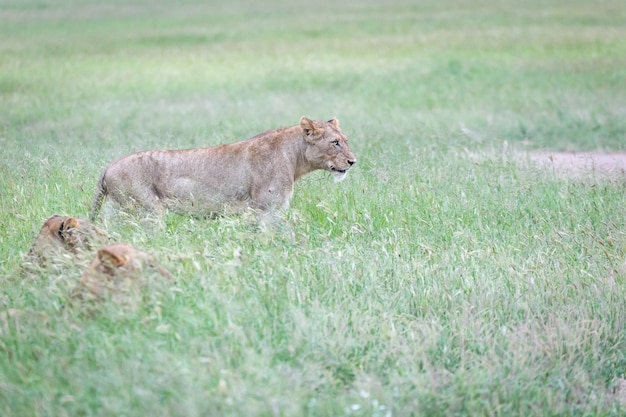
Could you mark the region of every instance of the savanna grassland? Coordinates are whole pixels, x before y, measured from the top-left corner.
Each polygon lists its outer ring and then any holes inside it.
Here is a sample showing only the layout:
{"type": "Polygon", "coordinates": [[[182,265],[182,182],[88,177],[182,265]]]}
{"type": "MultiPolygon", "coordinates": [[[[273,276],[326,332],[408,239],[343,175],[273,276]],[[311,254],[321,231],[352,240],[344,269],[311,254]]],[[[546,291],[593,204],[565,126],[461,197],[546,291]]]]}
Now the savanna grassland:
{"type": "Polygon", "coordinates": [[[626,145],[626,4],[621,0],[571,1],[293,1],[148,1],[0,0],[0,416],[201,416],[624,415],[626,403],[626,181],[596,177],[570,179],[530,167],[521,155],[532,149],[625,151],[626,145]],[[151,252],[177,279],[174,285],[149,287],[136,309],[105,302],[89,315],[68,303],[68,296],[82,272],[76,264],[27,274],[20,265],[44,219],[55,213],[86,217],[98,176],[109,161],[138,150],[208,146],[243,139],[272,128],[297,124],[302,114],[315,119],[338,118],[359,161],[343,183],[334,183],[329,173],[315,172],[297,183],[292,204],[279,225],[260,229],[251,215],[204,220],[170,213],[157,221],[130,216],[105,217],[97,222],[117,239],[151,252]]]}

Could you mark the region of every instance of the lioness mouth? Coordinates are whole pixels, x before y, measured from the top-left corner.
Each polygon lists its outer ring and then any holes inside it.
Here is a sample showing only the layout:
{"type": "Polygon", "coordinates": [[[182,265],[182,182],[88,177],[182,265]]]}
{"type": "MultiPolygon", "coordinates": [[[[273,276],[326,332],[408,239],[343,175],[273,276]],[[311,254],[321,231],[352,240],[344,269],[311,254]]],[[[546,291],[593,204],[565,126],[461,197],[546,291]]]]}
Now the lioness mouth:
{"type": "Polygon", "coordinates": [[[336,182],[344,180],[347,176],[347,170],[349,169],[344,169],[342,170],[334,168],[336,167],[331,167],[330,171],[334,178],[336,182]]]}
{"type": "Polygon", "coordinates": [[[333,164],[328,164],[330,171],[343,174],[344,173],[346,173],[349,167],[345,169],[339,169],[333,164]]]}

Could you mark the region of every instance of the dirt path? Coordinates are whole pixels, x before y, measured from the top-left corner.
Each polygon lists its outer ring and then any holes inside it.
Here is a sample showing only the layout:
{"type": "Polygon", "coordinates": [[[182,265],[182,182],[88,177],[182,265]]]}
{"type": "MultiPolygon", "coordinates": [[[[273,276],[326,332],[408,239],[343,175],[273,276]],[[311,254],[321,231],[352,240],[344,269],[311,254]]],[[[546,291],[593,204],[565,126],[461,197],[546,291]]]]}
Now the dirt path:
{"type": "Polygon", "coordinates": [[[573,152],[529,152],[528,158],[542,168],[553,171],[557,174],[580,177],[585,176],[591,176],[615,179],[626,179],[626,153],[573,152]]]}

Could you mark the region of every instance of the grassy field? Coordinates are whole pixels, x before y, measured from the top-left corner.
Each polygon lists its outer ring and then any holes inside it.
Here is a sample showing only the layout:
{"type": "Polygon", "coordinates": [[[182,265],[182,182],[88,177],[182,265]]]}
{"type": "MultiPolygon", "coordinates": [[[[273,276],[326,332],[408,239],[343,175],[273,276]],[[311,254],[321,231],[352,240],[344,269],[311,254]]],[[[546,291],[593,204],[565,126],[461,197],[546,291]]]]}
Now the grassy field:
{"type": "Polygon", "coordinates": [[[158,1],[0,0],[0,416],[204,416],[615,415],[626,414],[626,337],[626,182],[591,177],[574,181],[526,167],[518,153],[533,149],[626,151],[626,6],[622,0],[572,1],[325,1],[158,1]],[[118,239],[149,251],[178,278],[174,286],[151,289],[135,310],[108,303],[89,316],[66,301],[82,269],[73,265],[39,274],[21,274],[21,261],[45,219],[55,213],[85,217],[99,175],[106,164],[123,155],[143,149],[200,147],[243,139],[272,128],[297,124],[303,114],[315,119],[338,118],[359,161],[344,183],[334,183],[329,173],[313,173],[298,182],[290,210],[277,228],[261,232],[249,216],[210,220],[167,214],[159,227],[145,227],[137,217],[98,223],[118,239]],[[20,317],[7,319],[8,308],[22,311],[20,317]]]}

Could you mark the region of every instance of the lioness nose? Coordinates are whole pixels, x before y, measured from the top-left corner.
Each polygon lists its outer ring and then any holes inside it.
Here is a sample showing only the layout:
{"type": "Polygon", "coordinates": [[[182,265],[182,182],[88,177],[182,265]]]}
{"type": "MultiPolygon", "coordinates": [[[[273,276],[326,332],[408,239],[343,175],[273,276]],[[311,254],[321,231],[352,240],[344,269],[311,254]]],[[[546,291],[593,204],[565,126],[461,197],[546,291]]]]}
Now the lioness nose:
{"type": "Polygon", "coordinates": [[[356,159],[352,159],[351,161],[350,159],[347,161],[350,165],[351,167],[355,162],[356,164],[356,159]]]}

